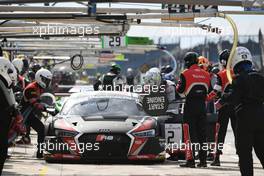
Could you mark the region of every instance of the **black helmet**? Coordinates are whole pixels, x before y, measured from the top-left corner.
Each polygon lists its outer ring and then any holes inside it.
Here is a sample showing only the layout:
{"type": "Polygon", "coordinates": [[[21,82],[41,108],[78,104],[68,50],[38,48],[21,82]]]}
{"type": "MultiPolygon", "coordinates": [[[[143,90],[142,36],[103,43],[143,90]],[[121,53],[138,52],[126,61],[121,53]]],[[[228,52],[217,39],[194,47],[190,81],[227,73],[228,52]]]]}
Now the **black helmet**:
{"type": "Polygon", "coordinates": [[[166,68],[166,73],[169,73],[173,71],[173,68],[169,65],[167,65],[166,68]]]}
{"type": "Polygon", "coordinates": [[[198,57],[199,57],[198,53],[194,52],[187,52],[184,57],[185,65],[187,68],[188,68],[193,65],[196,64],[198,64],[198,57]]]}
{"type": "Polygon", "coordinates": [[[30,81],[34,81],[35,79],[35,72],[31,71],[28,72],[28,76],[30,80],[30,81]]]}
{"type": "Polygon", "coordinates": [[[221,64],[225,67],[226,67],[230,53],[230,50],[226,49],[222,51],[219,56],[219,60],[221,64]]]}
{"type": "Polygon", "coordinates": [[[166,74],[172,72],[173,70],[173,68],[169,65],[165,65],[167,66],[162,66],[161,68],[161,72],[162,74],[166,74]]]}
{"type": "Polygon", "coordinates": [[[166,66],[162,66],[161,69],[161,73],[165,73],[166,71],[166,66]]]}
{"type": "Polygon", "coordinates": [[[214,65],[211,70],[210,72],[215,73],[213,74],[217,74],[220,70],[218,65],[214,65]]]}
{"type": "Polygon", "coordinates": [[[29,63],[27,59],[22,59],[23,63],[23,67],[21,73],[22,75],[28,71],[29,69],[29,63]]]}
{"type": "Polygon", "coordinates": [[[121,67],[117,64],[112,64],[111,67],[111,71],[115,73],[115,74],[119,74],[121,71],[121,67]]]}
{"type": "Polygon", "coordinates": [[[34,64],[31,69],[32,69],[32,70],[35,74],[39,69],[40,71],[41,67],[38,63],[34,63],[34,64]]]}

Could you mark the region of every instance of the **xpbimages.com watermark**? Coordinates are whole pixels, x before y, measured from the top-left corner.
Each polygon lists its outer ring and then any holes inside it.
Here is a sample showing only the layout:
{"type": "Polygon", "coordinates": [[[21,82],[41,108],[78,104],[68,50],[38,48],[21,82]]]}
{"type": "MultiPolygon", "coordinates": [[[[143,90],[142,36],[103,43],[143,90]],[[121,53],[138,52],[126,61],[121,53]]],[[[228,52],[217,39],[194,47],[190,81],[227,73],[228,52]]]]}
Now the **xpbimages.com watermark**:
{"type": "Polygon", "coordinates": [[[99,26],[91,25],[80,26],[76,25],[58,25],[46,24],[48,25],[37,26],[33,26],[33,35],[38,35],[41,37],[47,35],[68,35],[79,36],[83,37],[87,35],[96,35],[100,33],[100,28],[99,26]]]}
{"type": "Polygon", "coordinates": [[[188,143],[188,144],[181,141],[178,143],[166,143],[165,146],[165,150],[168,151],[172,152],[172,153],[179,150],[184,151],[189,150],[193,150],[197,151],[201,150],[208,151],[218,151],[218,150],[222,151],[224,147],[224,143],[218,143],[218,144],[214,142],[210,143],[202,143],[204,144],[196,143],[188,143]]]}
{"type": "Polygon", "coordinates": [[[166,91],[166,85],[159,85],[161,86],[155,85],[135,85],[119,84],[113,83],[113,85],[104,85],[100,86],[99,90],[102,91],[117,91],[130,92],[137,93],[141,95],[150,95],[152,93],[165,93],[166,91]]]}
{"type": "MultiPolygon", "coordinates": [[[[86,151],[93,151],[95,152],[100,150],[100,143],[98,142],[91,143],[91,142],[84,143],[80,143],[76,144],[75,142],[65,143],[64,142],[58,143],[52,143],[48,141],[45,143],[41,143],[40,146],[40,151],[42,152],[47,151],[51,152],[52,151],[74,151],[80,154],[82,154],[86,151]]],[[[222,151],[224,147],[225,143],[218,143],[220,144],[214,143],[203,143],[202,145],[198,143],[189,143],[187,144],[181,141],[178,143],[166,143],[160,144],[164,146],[165,150],[166,151],[175,152],[181,150],[179,151],[193,150],[197,151],[201,150],[208,151],[218,151],[216,150],[222,151]]],[[[37,148],[37,144],[35,147],[37,148]]]]}
{"type": "Polygon", "coordinates": [[[75,142],[63,143],[64,142],[58,143],[52,143],[48,141],[45,143],[41,143],[40,146],[40,150],[41,152],[48,151],[75,151],[80,154],[84,153],[86,151],[99,151],[100,149],[100,143],[97,142],[93,143],[88,142],[86,143],[80,143],[76,144],[75,142]]]}

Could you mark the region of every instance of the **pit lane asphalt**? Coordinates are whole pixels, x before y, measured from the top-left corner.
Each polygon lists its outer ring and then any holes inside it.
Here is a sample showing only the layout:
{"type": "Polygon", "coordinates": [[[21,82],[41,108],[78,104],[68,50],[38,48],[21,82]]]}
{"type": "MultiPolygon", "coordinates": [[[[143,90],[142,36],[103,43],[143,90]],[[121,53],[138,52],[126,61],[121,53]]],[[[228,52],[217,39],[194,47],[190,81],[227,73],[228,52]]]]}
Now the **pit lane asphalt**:
{"type": "MultiPolygon", "coordinates": [[[[232,132],[229,126],[227,137],[227,144],[225,145],[224,154],[222,158],[222,167],[213,167],[209,166],[208,168],[198,169],[180,168],[179,165],[184,162],[167,161],[161,164],[53,164],[47,163],[43,160],[39,160],[35,158],[35,150],[34,145],[27,146],[19,145],[14,146],[16,147],[9,148],[9,154],[12,156],[7,161],[4,167],[3,176],[15,176],[19,175],[42,176],[70,176],[74,175],[79,176],[174,176],[172,175],[181,176],[221,176],[225,175],[230,176],[239,176],[240,174],[238,166],[238,158],[235,154],[235,151],[233,147],[233,139],[232,132]]],[[[254,169],[255,176],[264,176],[264,171],[255,155],[254,158],[254,169]]],[[[36,135],[32,134],[32,139],[34,143],[36,140],[36,135]]]]}

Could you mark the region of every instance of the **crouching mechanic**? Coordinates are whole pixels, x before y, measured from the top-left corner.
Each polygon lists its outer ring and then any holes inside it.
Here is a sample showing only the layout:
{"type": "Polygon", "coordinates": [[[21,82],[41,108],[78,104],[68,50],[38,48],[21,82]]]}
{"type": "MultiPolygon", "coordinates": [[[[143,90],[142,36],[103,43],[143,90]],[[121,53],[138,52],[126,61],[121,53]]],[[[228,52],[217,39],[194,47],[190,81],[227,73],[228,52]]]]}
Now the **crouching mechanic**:
{"type": "Polygon", "coordinates": [[[8,145],[8,135],[11,129],[19,133],[24,132],[24,129],[22,124],[23,118],[20,114],[16,108],[16,103],[14,95],[12,90],[12,86],[14,86],[16,77],[17,77],[15,68],[14,67],[8,60],[3,58],[4,57],[0,57],[0,105],[1,109],[0,114],[0,130],[1,128],[0,137],[0,176],[2,173],[2,171],[4,163],[7,157],[8,145]]]}
{"type": "Polygon", "coordinates": [[[264,119],[263,115],[264,113],[264,104],[263,106],[264,98],[264,77],[260,74],[253,70],[252,65],[252,56],[250,52],[247,48],[243,47],[237,47],[235,55],[233,59],[232,66],[234,72],[236,76],[232,83],[233,92],[224,95],[223,100],[232,103],[235,107],[236,114],[237,118],[236,134],[237,150],[239,158],[240,171],[242,176],[253,176],[253,165],[252,150],[253,148],[264,169],[264,127],[263,129],[264,119]]]}
{"type": "MultiPolygon", "coordinates": [[[[25,88],[21,105],[22,107],[22,112],[26,110],[27,110],[27,108],[31,106],[34,107],[33,111],[30,113],[26,121],[26,124],[31,127],[37,132],[38,136],[38,143],[37,158],[42,158],[43,154],[40,148],[42,142],[43,144],[44,140],[44,133],[45,129],[43,124],[36,114],[40,112],[41,111],[45,111],[45,107],[41,104],[39,100],[40,96],[44,91],[46,89],[50,86],[52,78],[52,74],[49,70],[45,69],[41,69],[36,73],[35,80],[35,81],[31,83],[25,88]]],[[[26,134],[29,135],[24,137],[30,140],[29,133],[26,134]]]]}
{"type": "Polygon", "coordinates": [[[210,85],[210,74],[202,69],[198,65],[198,54],[194,52],[187,52],[184,58],[186,70],[181,73],[179,81],[177,87],[177,92],[181,94],[186,97],[186,102],[185,104],[183,118],[184,122],[183,126],[184,130],[184,139],[186,146],[186,163],[180,166],[183,167],[187,167],[194,168],[195,166],[194,153],[198,143],[199,151],[199,156],[200,162],[196,167],[207,167],[206,159],[207,151],[204,146],[206,143],[206,126],[207,122],[206,115],[206,99],[207,95],[210,85]],[[198,140],[196,143],[196,139],[198,140]]]}

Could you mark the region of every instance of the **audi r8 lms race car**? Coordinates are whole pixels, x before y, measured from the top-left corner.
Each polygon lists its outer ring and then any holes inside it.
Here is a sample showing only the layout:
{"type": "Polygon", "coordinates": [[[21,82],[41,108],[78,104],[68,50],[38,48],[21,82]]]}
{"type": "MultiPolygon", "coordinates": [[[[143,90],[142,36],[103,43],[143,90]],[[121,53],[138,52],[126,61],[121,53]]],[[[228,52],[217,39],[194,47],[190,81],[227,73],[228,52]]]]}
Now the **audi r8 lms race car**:
{"type": "Polygon", "coordinates": [[[157,117],[153,117],[147,116],[143,110],[139,101],[139,95],[134,93],[120,92],[109,92],[93,91],[95,92],[76,93],[72,94],[67,100],[63,106],[61,111],[57,116],[49,118],[46,122],[46,131],[47,135],[42,148],[45,152],[44,157],[46,161],[79,160],[142,160],[161,161],[165,160],[164,140],[161,134],[161,128],[157,117]]]}

